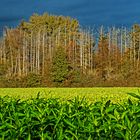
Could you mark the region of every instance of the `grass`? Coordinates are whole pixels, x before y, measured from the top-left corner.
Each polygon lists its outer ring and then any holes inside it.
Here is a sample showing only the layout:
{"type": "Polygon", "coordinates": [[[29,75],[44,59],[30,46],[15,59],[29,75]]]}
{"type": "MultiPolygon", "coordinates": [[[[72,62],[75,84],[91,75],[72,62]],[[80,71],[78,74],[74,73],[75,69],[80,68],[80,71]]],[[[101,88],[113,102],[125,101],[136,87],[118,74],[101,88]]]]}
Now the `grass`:
{"type": "Polygon", "coordinates": [[[88,101],[92,101],[94,102],[104,100],[110,100],[115,103],[118,102],[123,102],[130,98],[133,100],[134,98],[127,94],[128,93],[138,93],[138,91],[140,88],[126,87],[128,88],[120,87],[113,87],[109,88],[0,88],[0,96],[2,96],[2,97],[7,95],[11,97],[14,97],[19,98],[24,100],[25,99],[36,98],[38,92],[39,94],[40,92],[40,97],[43,98],[59,98],[63,100],[67,100],[72,99],[78,96],[80,98],[81,98],[85,97],[88,101]]]}

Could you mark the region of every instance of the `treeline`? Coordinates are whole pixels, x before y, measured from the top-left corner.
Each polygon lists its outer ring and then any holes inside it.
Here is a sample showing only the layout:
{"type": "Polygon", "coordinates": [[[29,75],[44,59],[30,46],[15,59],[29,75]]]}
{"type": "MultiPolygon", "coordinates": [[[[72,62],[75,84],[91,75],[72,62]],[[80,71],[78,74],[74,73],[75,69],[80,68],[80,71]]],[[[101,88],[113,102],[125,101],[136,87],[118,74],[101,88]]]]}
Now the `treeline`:
{"type": "Polygon", "coordinates": [[[69,17],[58,16],[50,15],[46,13],[42,15],[33,14],[35,15],[31,16],[29,22],[22,21],[16,29],[12,29],[6,28],[0,41],[0,87],[28,87],[43,86],[47,87],[60,86],[68,87],[95,86],[139,86],[140,84],[140,25],[134,25],[131,30],[124,27],[120,28],[112,27],[104,30],[104,27],[100,27],[100,29],[90,28],[81,28],[78,21],[69,17]]]}

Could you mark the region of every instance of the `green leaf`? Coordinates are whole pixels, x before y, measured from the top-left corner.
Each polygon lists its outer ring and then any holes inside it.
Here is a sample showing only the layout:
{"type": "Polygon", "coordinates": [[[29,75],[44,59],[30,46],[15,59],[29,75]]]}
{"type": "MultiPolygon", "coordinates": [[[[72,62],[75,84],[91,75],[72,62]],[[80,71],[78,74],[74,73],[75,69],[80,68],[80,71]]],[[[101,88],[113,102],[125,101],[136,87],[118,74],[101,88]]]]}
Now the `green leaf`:
{"type": "Polygon", "coordinates": [[[140,100],[140,96],[134,93],[126,93],[129,95],[140,100]]]}
{"type": "Polygon", "coordinates": [[[75,129],[76,129],[76,126],[74,125],[69,121],[65,119],[64,118],[64,122],[69,126],[75,129]]]}
{"type": "Polygon", "coordinates": [[[126,138],[125,137],[124,133],[121,131],[116,131],[115,134],[116,137],[122,139],[126,138]]]}
{"type": "Polygon", "coordinates": [[[69,130],[66,130],[65,133],[69,133],[70,134],[77,140],[78,140],[78,138],[74,133],[69,130]]]}
{"type": "Polygon", "coordinates": [[[110,113],[114,110],[116,106],[108,106],[110,107],[106,108],[106,113],[110,113]]]}
{"type": "Polygon", "coordinates": [[[131,130],[131,123],[127,115],[125,115],[125,123],[126,127],[130,128],[128,129],[131,130]]]}
{"type": "Polygon", "coordinates": [[[139,137],[140,139],[140,128],[134,135],[132,139],[133,140],[139,139],[137,138],[139,137]]]}
{"type": "Polygon", "coordinates": [[[130,101],[132,100],[128,98],[128,103],[129,105],[133,105],[132,101],[130,101]]]}
{"type": "Polygon", "coordinates": [[[118,111],[115,109],[114,112],[115,117],[118,119],[119,119],[120,115],[118,111]]]}

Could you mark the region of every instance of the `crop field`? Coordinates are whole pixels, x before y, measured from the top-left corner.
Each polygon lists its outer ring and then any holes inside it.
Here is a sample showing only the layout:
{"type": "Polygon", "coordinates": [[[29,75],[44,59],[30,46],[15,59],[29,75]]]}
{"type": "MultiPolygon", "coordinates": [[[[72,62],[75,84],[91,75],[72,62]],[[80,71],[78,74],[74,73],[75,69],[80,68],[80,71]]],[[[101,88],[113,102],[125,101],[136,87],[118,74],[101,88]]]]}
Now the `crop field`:
{"type": "Polygon", "coordinates": [[[130,140],[140,140],[140,99],[139,88],[25,88],[12,88],[14,89],[7,88],[5,89],[1,88],[0,91],[0,140],[41,140],[86,140],[123,140],[121,139],[130,140]]]}
{"type": "Polygon", "coordinates": [[[9,140],[13,139],[20,140],[65,140],[99,140],[140,140],[140,102],[132,102],[129,98],[126,103],[122,104],[115,104],[110,102],[110,99],[106,102],[99,101],[91,104],[84,99],[82,101],[78,98],[72,99],[62,103],[59,99],[55,99],[51,98],[47,99],[40,98],[38,97],[33,99],[22,101],[18,99],[5,96],[6,97],[0,97],[0,140],[9,140]]]}
{"type": "Polygon", "coordinates": [[[89,101],[96,102],[96,101],[105,100],[110,100],[115,103],[118,102],[123,102],[127,100],[128,98],[132,98],[132,100],[135,98],[133,98],[126,93],[138,93],[139,95],[139,90],[140,88],[135,88],[129,87],[124,88],[120,87],[114,87],[112,88],[0,88],[0,96],[5,96],[7,95],[11,97],[19,98],[24,100],[25,99],[36,98],[37,94],[40,93],[40,97],[43,98],[58,98],[63,100],[67,100],[72,99],[78,96],[80,98],[85,98],[89,101]]]}

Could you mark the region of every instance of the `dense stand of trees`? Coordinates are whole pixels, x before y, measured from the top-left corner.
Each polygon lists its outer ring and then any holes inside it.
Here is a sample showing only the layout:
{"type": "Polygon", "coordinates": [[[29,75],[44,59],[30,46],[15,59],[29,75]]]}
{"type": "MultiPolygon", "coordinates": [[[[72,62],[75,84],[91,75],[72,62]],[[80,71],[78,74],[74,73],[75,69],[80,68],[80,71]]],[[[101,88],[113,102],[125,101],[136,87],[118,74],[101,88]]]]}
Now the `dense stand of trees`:
{"type": "Polygon", "coordinates": [[[95,28],[81,28],[77,20],[68,17],[49,15],[48,14],[40,15],[35,14],[30,18],[29,22],[22,21],[20,25],[15,29],[10,29],[6,28],[0,41],[0,87],[21,87],[44,86],[113,86],[140,86],[140,81],[139,77],[140,73],[140,25],[134,25],[129,31],[126,27],[119,28],[111,27],[105,30],[102,25],[99,30],[95,30],[95,28]]]}

